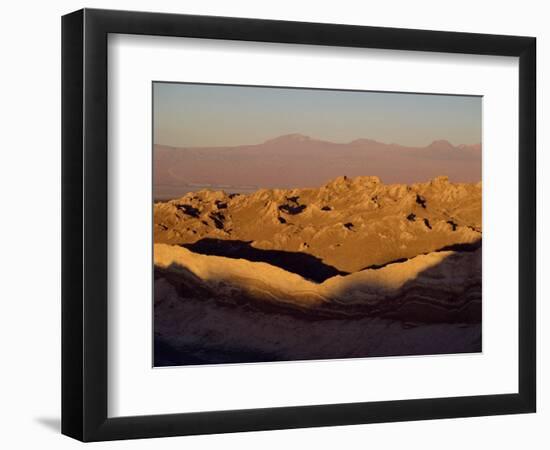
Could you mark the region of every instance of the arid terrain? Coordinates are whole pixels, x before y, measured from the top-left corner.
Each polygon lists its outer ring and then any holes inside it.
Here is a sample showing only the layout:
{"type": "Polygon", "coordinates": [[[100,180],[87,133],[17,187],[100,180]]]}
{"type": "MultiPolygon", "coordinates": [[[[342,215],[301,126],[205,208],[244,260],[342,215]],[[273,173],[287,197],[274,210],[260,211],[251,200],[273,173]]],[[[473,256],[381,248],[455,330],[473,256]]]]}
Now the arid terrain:
{"type": "MultiPolygon", "coordinates": [[[[427,182],[407,184],[385,184],[376,176],[341,176],[316,187],[285,189],[261,189],[248,193],[204,189],[188,193],[180,198],[154,204],[155,325],[155,366],[175,365],[475,352],[481,351],[481,183],[454,183],[441,176],[427,182]]],[[[227,182],[236,186],[238,179],[227,182]]]]}

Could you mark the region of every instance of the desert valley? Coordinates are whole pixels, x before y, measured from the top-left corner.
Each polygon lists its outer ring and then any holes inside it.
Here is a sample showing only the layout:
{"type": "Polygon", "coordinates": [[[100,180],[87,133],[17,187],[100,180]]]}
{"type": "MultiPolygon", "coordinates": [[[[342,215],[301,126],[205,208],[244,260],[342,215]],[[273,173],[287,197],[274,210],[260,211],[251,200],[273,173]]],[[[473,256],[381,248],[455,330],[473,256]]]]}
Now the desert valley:
{"type": "Polygon", "coordinates": [[[153,82],[153,255],[154,367],[172,366],[288,362],[296,361],[473,353],[482,351],[482,96],[392,92],[344,89],[161,82],[153,82]]]}
{"type": "MultiPolygon", "coordinates": [[[[385,184],[378,176],[351,176],[342,174],[317,185],[291,188],[267,188],[240,190],[204,188],[190,191],[174,199],[154,203],[154,260],[155,362],[156,366],[453,353],[481,352],[481,182],[455,183],[442,175],[423,182],[385,184]]],[[[254,186],[256,177],[273,170],[274,160],[254,172],[254,154],[238,169],[249,175],[225,180],[222,172],[234,177],[235,171],[222,171],[223,164],[238,159],[235,154],[214,158],[210,152],[210,169],[219,167],[218,184],[254,186]]],[[[470,155],[480,148],[447,148],[462,165],[480,163],[470,155]]],[[[442,161],[424,149],[426,171],[436,170],[442,161]]],[[[329,151],[316,159],[317,166],[330,165],[329,151]]],[[[171,161],[171,177],[188,169],[171,161]]],[[[321,169],[303,177],[314,183],[324,173],[321,169]]],[[[194,154],[196,175],[205,162],[194,154]]],[[[161,159],[155,170],[158,179],[165,170],[161,159]]],[[[293,147],[312,144],[303,139],[293,147]]]]}

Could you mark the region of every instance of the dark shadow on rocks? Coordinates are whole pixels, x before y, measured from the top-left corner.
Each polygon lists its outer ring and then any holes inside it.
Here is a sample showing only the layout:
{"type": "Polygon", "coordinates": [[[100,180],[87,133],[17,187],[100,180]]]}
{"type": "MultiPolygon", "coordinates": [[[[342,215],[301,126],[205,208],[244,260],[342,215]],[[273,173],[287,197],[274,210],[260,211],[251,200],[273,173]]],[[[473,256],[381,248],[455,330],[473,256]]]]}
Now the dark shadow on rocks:
{"type": "Polygon", "coordinates": [[[445,246],[434,251],[437,251],[435,252],[449,251],[466,252],[470,252],[478,250],[482,245],[482,241],[483,240],[479,239],[471,243],[462,243],[445,246]]]}
{"type": "Polygon", "coordinates": [[[178,204],[180,205],[176,205],[176,208],[184,214],[190,216],[194,218],[199,218],[200,212],[198,209],[188,204],[178,204]]]}
{"type": "MultiPolygon", "coordinates": [[[[478,250],[482,246],[482,241],[483,240],[479,239],[471,243],[461,243],[448,245],[434,250],[432,251],[435,252],[451,251],[460,252],[472,252],[478,250]]],[[[400,258],[393,260],[380,264],[374,264],[360,269],[360,271],[367,270],[377,270],[385,267],[389,265],[398,263],[402,263],[414,258],[420,255],[416,255],[409,258],[400,258]]],[[[424,254],[433,253],[431,252],[421,253],[424,254]]]]}
{"type": "Polygon", "coordinates": [[[471,258],[481,258],[481,253],[477,256],[466,256],[465,253],[470,253],[475,250],[464,250],[451,254],[439,263],[422,271],[414,278],[405,283],[399,290],[399,295],[388,301],[380,303],[380,307],[377,315],[387,319],[425,323],[433,323],[474,324],[481,323],[482,317],[482,284],[481,271],[478,277],[474,276],[465,280],[461,285],[444,285],[440,284],[432,285],[431,280],[441,279],[444,273],[448,273],[457,267],[456,262],[463,266],[474,262],[471,258]]]}
{"type": "Polygon", "coordinates": [[[306,205],[301,205],[283,204],[278,207],[279,210],[287,214],[292,215],[300,214],[302,212],[306,209],[306,205]]]}
{"type": "MultiPolygon", "coordinates": [[[[460,285],[452,284],[433,283],[433,280],[445,279],[445,274],[453,271],[458,267],[472,264],[477,258],[481,258],[481,252],[475,254],[481,247],[481,240],[468,244],[458,244],[442,248],[437,251],[455,251],[437,264],[418,273],[415,278],[408,281],[400,287],[398,292],[374,304],[367,310],[367,315],[406,322],[429,323],[463,323],[472,324],[481,323],[482,317],[481,303],[482,299],[482,284],[481,271],[478,276],[467,279],[465,283],[460,285]]],[[[344,291],[340,294],[345,297],[348,293],[344,291]]]]}
{"type": "Polygon", "coordinates": [[[160,338],[155,337],[154,344],[154,367],[162,367],[186,365],[224,364],[247,363],[273,361],[283,361],[286,359],[274,353],[269,353],[261,350],[238,348],[233,349],[225,347],[221,348],[216,348],[216,346],[209,346],[206,342],[201,345],[189,346],[178,348],[172,346],[160,338]]]}
{"type": "Polygon", "coordinates": [[[183,244],[182,246],[195,253],[206,255],[220,256],[238,259],[244,259],[255,262],[264,262],[301,276],[307,279],[320,283],[331,277],[338,275],[346,275],[349,273],[340,271],[334,267],[324,263],[321,259],[309,254],[301,252],[294,252],[278,250],[265,250],[252,247],[251,241],[225,240],[210,238],[204,238],[192,244],[183,244]]]}

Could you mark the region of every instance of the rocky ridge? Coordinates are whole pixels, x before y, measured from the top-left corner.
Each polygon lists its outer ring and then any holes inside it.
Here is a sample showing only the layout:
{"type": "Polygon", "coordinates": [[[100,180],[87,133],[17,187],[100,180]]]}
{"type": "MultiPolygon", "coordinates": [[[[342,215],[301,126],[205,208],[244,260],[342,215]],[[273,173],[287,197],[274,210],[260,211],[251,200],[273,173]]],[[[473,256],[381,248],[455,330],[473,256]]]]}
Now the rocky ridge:
{"type": "MultiPolygon", "coordinates": [[[[445,177],[439,177],[425,183],[384,185],[377,177],[364,177],[348,178],[344,176],[332,180],[319,188],[287,189],[261,189],[251,194],[236,194],[228,192],[203,190],[187,194],[181,198],[154,204],[154,242],[176,245],[197,246],[192,250],[200,252],[201,244],[209,243],[209,254],[227,256],[227,247],[237,243],[244,244],[259,251],[282,251],[290,253],[311,255],[339,273],[350,273],[454,246],[479,242],[482,234],[481,211],[481,183],[452,183],[445,177]]],[[[238,253],[229,256],[240,257],[238,253]]]]}
{"type": "Polygon", "coordinates": [[[156,243],[154,251],[157,278],[163,278],[178,288],[183,298],[203,298],[235,305],[246,303],[260,309],[274,306],[294,312],[301,312],[309,316],[345,317],[371,316],[430,322],[480,322],[481,282],[481,248],[467,252],[442,251],[418,256],[407,261],[388,265],[379,269],[368,269],[344,276],[338,275],[319,283],[307,280],[298,275],[265,263],[196,254],[182,247],[156,243]]]}

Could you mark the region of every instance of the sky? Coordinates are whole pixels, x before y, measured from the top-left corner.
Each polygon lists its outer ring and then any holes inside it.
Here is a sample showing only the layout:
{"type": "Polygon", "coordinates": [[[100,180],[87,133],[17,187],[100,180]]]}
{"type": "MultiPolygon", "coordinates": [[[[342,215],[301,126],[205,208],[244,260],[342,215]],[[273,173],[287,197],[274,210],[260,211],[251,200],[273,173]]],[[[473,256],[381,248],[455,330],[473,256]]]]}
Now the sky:
{"type": "Polygon", "coordinates": [[[466,96],[310,89],[299,89],[222,85],[154,82],[153,87],[153,110],[154,144],[178,147],[224,146],[256,144],[281,135],[299,133],[318,139],[341,143],[363,138],[409,146],[425,146],[436,140],[445,139],[455,145],[464,144],[476,144],[481,142],[481,122],[482,98],[475,96],[466,96]]]}

